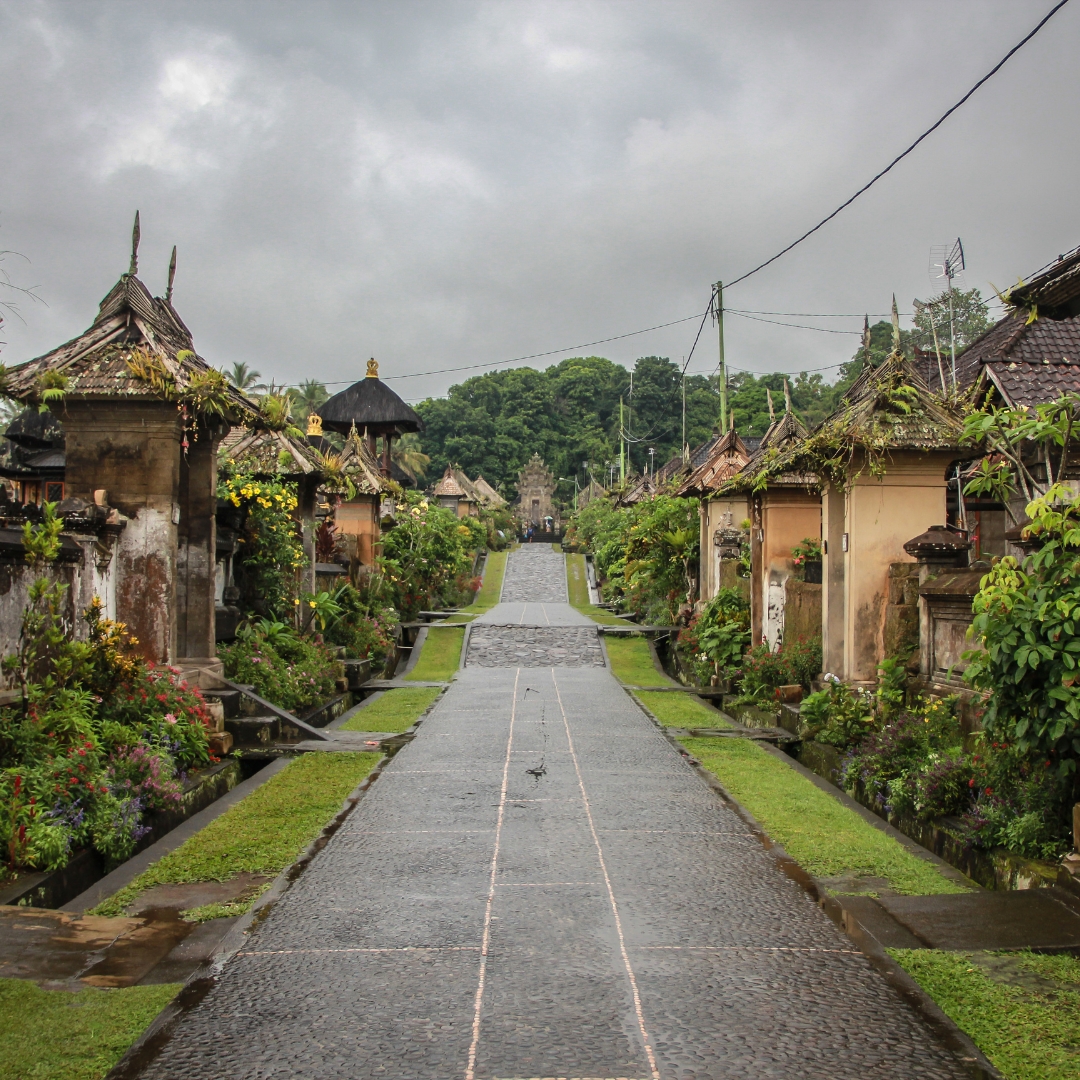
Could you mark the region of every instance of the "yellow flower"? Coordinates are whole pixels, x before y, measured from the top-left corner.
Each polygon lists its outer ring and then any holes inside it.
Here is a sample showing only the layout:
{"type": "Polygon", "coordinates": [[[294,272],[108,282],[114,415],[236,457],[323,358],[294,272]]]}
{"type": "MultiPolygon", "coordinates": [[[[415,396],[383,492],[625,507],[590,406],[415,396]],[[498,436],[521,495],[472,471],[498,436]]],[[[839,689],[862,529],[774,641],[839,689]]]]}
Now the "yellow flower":
{"type": "Polygon", "coordinates": [[[313,600],[309,601],[309,607],[313,609],[314,609],[318,606],[317,605],[316,601],[313,600]]]}
{"type": "Polygon", "coordinates": [[[293,603],[295,604],[293,605],[299,606],[300,602],[300,600],[298,599],[294,599],[293,603]]]}

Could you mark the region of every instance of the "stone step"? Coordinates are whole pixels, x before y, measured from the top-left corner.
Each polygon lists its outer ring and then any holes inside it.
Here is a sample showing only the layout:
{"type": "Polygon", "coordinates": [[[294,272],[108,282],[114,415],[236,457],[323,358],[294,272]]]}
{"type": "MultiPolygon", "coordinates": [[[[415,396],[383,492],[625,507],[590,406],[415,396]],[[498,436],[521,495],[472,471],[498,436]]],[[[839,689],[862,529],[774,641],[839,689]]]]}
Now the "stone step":
{"type": "Polygon", "coordinates": [[[245,716],[228,717],[225,722],[226,731],[232,735],[237,746],[256,746],[272,744],[282,738],[282,721],[278,717],[271,715],[245,716]]]}

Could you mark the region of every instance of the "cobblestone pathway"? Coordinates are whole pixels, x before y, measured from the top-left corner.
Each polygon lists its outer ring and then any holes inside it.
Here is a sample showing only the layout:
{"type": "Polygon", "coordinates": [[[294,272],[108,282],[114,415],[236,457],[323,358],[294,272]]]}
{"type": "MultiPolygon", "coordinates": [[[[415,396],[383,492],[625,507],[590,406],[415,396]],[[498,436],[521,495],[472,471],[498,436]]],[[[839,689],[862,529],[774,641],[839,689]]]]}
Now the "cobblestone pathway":
{"type": "MultiPolygon", "coordinates": [[[[342,827],[180,1025],[143,1076],[172,1080],[223,1078],[406,1078],[424,1080],[553,1077],[713,1080],[742,1078],[938,1080],[966,1075],[893,991],[797,885],[780,873],[759,843],[678,755],[603,668],[489,668],[468,666],[342,827]]],[[[491,613],[497,625],[529,599],[529,575],[536,574],[546,596],[561,577],[561,556],[527,547],[512,557],[506,591],[516,599],[491,613]]],[[[544,600],[551,622],[580,623],[570,608],[544,600]]]]}

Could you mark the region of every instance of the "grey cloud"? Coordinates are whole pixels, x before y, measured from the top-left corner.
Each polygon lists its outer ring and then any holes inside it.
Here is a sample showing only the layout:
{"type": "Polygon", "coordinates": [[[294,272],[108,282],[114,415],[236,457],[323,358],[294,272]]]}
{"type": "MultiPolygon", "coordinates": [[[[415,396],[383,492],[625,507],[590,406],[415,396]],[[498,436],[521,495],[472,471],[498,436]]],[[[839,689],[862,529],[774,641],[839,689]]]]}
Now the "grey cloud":
{"type": "MultiPolygon", "coordinates": [[[[35,355],[80,331],[126,262],[131,215],[143,211],[143,278],[162,289],[170,247],[179,244],[177,303],[206,358],[223,366],[240,359],[282,382],[358,378],[368,354],[381,358],[385,376],[483,363],[604,337],[701,311],[715,278],[731,279],[780,247],[848,195],[953,101],[1042,15],[1043,2],[871,3],[304,3],[0,3],[0,245],[27,254],[33,265],[3,264],[22,283],[38,285],[49,306],[21,303],[24,319],[5,326],[7,364],[35,355]]],[[[1072,60],[1079,15],[1069,7],[948,124],[858,204],[801,249],[727,295],[730,306],[780,311],[885,312],[895,290],[903,307],[928,291],[929,246],[961,234],[972,258],[968,284],[1002,286],[1077,242],[1076,141],[1061,119],[1075,111],[1079,75],[1072,60]]],[[[779,328],[732,317],[726,330],[729,362],[754,370],[796,370],[838,363],[852,353],[856,338],[779,328]]],[[[685,355],[696,327],[685,324],[590,350],[626,363],[643,354],[685,355]]],[[[397,384],[409,399],[440,392],[462,376],[441,375],[397,384]]],[[[716,357],[711,330],[693,367],[704,370],[716,357]]]]}

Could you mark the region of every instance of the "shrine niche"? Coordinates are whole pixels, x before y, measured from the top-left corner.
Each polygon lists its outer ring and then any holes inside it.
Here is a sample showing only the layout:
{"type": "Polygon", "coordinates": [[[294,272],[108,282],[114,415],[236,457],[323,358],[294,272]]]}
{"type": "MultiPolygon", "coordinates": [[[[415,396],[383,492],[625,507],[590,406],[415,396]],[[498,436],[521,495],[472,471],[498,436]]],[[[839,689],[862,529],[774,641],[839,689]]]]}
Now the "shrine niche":
{"type": "Polygon", "coordinates": [[[525,467],[519,474],[517,486],[518,498],[516,507],[517,515],[523,524],[544,531],[557,531],[561,522],[559,512],[554,502],[555,478],[538,454],[534,454],[525,467]]]}

